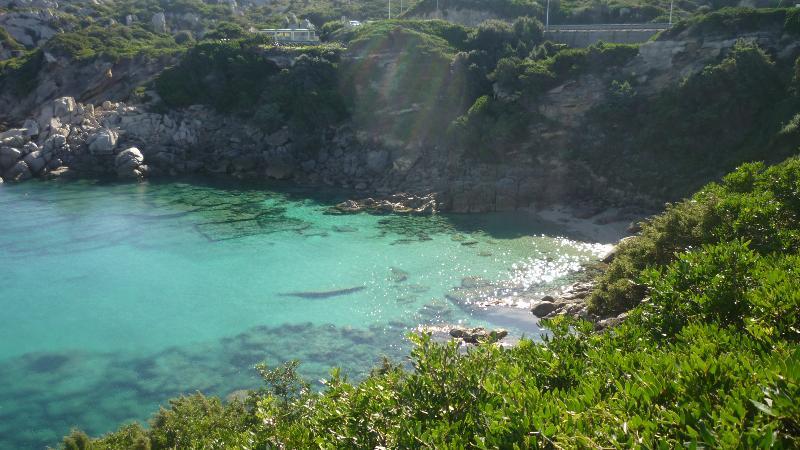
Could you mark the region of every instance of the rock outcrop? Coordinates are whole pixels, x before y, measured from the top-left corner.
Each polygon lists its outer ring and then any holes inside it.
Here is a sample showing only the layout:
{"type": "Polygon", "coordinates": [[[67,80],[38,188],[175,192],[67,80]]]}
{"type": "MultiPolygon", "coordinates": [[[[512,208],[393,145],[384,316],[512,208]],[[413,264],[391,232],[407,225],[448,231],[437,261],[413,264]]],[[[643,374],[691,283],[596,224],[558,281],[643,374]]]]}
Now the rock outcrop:
{"type": "Polygon", "coordinates": [[[398,193],[387,197],[378,199],[370,198],[359,200],[350,200],[337,204],[334,209],[335,212],[348,213],[368,212],[377,213],[434,214],[437,212],[437,203],[435,195],[431,194],[420,196],[404,193],[398,193]]]}

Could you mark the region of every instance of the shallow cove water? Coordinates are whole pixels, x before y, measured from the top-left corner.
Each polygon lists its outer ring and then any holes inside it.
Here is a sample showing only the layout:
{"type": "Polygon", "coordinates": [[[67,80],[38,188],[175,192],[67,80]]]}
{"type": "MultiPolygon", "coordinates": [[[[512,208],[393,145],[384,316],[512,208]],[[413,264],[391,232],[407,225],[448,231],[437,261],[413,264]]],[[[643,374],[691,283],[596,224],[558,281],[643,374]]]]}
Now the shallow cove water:
{"type": "Polygon", "coordinates": [[[542,293],[570,283],[583,263],[597,258],[607,247],[564,237],[558,225],[538,222],[520,214],[440,215],[428,217],[327,214],[342,195],[276,187],[202,182],[153,182],[141,184],[36,181],[0,188],[0,448],[40,448],[54,443],[73,426],[96,435],[112,430],[122,422],[145,419],[170,397],[195,391],[224,396],[235,390],[259,386],[253,365],[300,359],[302,374],[314,381],[326,376],[331,366],[339,366],[354,379],[363,375],[385,355],[400,361],[410,348],[403,336],[420,324],[463,323],[472,326],[504,326],[514,334],[537,337],[540,330],[527,310],[507,320],[460,308],[444,296],[464,278],[478,276],[495,282],[513,278],[542,293]]]}

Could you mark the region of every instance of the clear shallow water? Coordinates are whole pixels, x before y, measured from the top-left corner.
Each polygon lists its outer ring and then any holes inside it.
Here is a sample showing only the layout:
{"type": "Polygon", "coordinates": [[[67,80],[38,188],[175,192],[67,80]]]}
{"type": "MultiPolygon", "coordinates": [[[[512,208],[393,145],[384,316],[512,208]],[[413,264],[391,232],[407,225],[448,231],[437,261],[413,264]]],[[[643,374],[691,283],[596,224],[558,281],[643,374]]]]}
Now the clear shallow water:
{"type": "Polygon", "coordinates": [[[494,281],[513,279],[543,293],[569,282],[582,263],[597,257],[604,247],[558,237],[559,227],[512,215],[486,215],[417,217],[325,214],[340,196],[309,191],[200,183],[109,184],[88,182],[33,182],[0,188],[0,394],[0,448],[38,448],[51,444],[75,425],[95,434],[106,432],[125,421],[145,419],[170,397],[195,390],[223,396],[234,390],[258,386],[252,366],[262,360],[272,364],[299,358],[303,374],[314,380],[324,377],[331,366],[338,366],[357,379],[385,355],[400,360],[409,349],[403,335],[420,324],[454,323],[510,327],[515,334],[538,335],[532,316],[522,313],[511,322],[460,309],[444,296],[465,277],[479,276],[494,281]],[[351,293],[323,298],[303,298],[285,294],[353,289],[351,293]]]}

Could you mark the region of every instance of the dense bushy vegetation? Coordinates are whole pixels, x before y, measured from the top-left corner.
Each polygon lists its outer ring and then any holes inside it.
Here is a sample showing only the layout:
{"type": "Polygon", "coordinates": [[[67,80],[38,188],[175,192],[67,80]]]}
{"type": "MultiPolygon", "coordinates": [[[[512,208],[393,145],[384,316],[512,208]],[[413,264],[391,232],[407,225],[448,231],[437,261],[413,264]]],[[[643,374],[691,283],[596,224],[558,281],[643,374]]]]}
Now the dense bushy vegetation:
{"type": "Polygon", "coordinates": [[[641,284],[649,299],[631,311],[627,320],[615,328],[597,334],[590,324],[559,318],[545,322],[550,334],[540,343],[525,340],[509,350],[486,343],[462,355],[455,344],[435,344],[426,336],[411,336],[417,345],[411,355],[412,371],[386,362],[360,383],[351,383],[335,369],[319,394],[296,376],[296,362],[272,370],[259,366],[266,387],[251,394],[247,401],[224,404],[198,394],[177,399],[153,417],[149,430],[132,424],[94,441],[78,431],[63,440],[68,449],[165,448],[669,448],[796,448],[800,443],[800,214],[800,159],[795,158],[773,167],[750,163],[702,191],[693,199],[675,206],[645,225],[641,236],[625,244],[616,262],[637,260],[650,268],[626,282],[641,284]]]}
{"type": "Polygon", "coordinates": [[[116,24],[109,26],[91,25],[80,30],[58,34],[46,43],[43,48],[25,52],[19,56],[0,62],[0,90],[21,96],[26,94],[35,88],[39,73],[43,66],[44,52],[48,52],[54,56],[65,57],[77,62],[88,61],[101,58],[113,61],[134,57],[155,58],[177,54],[185,50],[192,41],[177,42],[170,36],[153,33],[137,25],[129,27],[116,24]]]}
{"type": "Polygon", "coordinates": [[[789,123],[800,105],[800,100],[793,86],[793,68],[775,63],[769,55],[755,45],[740,43],[719,61],[653,96],[639,95],[637,81],[622,77],[609,83],[608,100],[589,114],[589,137],[583,145],[585,151],[575,153],[575,157],[585,160],[621,187],[637,186],[641,191],[662,198],[679,198],[690,194],[707,180],[716,178],[744,161],[765,160],[776,162],[792,154],[800,143],[798,135],[784,125],[789,123]],[[618,156],[613,161],[608,158],[609,153],[618,156]]]}
{"type": "Polygon", "coordinates": [[[800,13],[795,9],[774,9],[768,8],[762,9],[725,7],[717,11],[693,16],[676,24],[673,28],[664,32],[665,36],[674,36],[688,29],[694,36],[707,35],[723,35],[733,37],[748,32],[769,30],[782,28],[791,33],[800,33],[800,13]]]}
{"type": "Polygon", "coordinates": [[[166,70],[156,80],[154,87],[167,107],[184,107],[196,104],[208,105],[221,112],[235,114],[250,118],[268,132],[288,123],[297,136],[298,147],[302,147],[303,137],[324,126],[336,123],[346,116],[344,101],[339,89],[337,66],[342,48],[334,45],[288,48],[265,46],[266,41],[258,36],[243,39],[200,42],[189,50],[178,65],[166,70]],[[290,68],[282,68],[270,58],[275,56],[297,57],[290,68]]]}
{"type": "MultiPolygon", "coordinates": [[[[583,0],[561,0],[550,2],[550,24],[626,23],[668,22],[671,6],[673,10],[673,21],[726,8],[739,6],[742,2],[730,0],[686,0],[678,2],[671,2],[667,0],[659,0],[643,2],[639,0],[613,0],[602,2],[583,0]]],[[[448,18],[450,13],[460,10],[469,10],[484,11],[498,18],[509,20],[521,16],[535,17],[544,20],[546,2],[531,0],[438,0],[438,5],[444,19],[448,18]]],[[[407,16],[418,16],[435,13],[437,0],[422,0],[407,12],[407,16]]],[[[758,0],[748,4],[759,8],[776,6],[781,3],[768,0],[758,0]]]]}
{"type": "MultiPolygon", "coordinates": [[[[798,196],[800,185],[800,159],[791,159],[781,165],[766,168],[763,163],[746,164],[724,178],[721,183],[709,185],[688,200],[669,206],[665,213],[643,223],[641,234],[622,243],[618,254],[608,270],[600,279],[599,285],[592,297],[592,308],[599,313],[616,313],[632,308],[651,292],[640,280],[640,275],[648,266],[668,264],[676,260],[678,254],[688,249],[696,249],[733,240],[748,242],[748,251],[768,258],[785,253],[795,255],[800,249],[800,202],[798,196]]],[[[742,282],[749,282],[746,274],[735,276],[742,282]]],[[[674,270],[682,269],[679,265],[674,270]]]]}
{"type": "Polygon", "coordinates": [[[64,56],[77,60],[86,60],[99,57],[103,57],[115,60],[142,55],[150,57],[155,57],[166,54],[173,54],[186,49],[180,45],[170,36],[155,34],[138,25],[130,27],[116,24],[112,26],[103,27],[94,25],[75,32],[57,34],[45,45],[44,49],[58,56],[64,56]]]}
{"type": "Polygon", "coordinates": [[[44,55],[41,50],[37,50],[27,52],[23,55],[0,62],[0,90],[5,92],[10,91],[22,95],[26,94],[34,89],[37,84],[37,76],[43,64],[44,55]]]}
{"type": "MultiPolygon", "coordinates": [[[[477,100],[464,116],[458,118],[450,129],[449,134],[454,144],[471,150],[472,154],[486,160],[502,161],[508,149],[516,146],[527,138],[526,128],[536,121],[537,114],[527,107],[548,90],[570,79],[582,74],[602,72],[624,64],[639,52],[636,46],[600,43],[586,49],[564,49],[549,45],[543,47],[523,58],[512,56],[501,58],[488,78],[495,82],[495,96],[484,95],[477,100]]],[[[512,50],[503,54],[515,54],[512,50]]]]}

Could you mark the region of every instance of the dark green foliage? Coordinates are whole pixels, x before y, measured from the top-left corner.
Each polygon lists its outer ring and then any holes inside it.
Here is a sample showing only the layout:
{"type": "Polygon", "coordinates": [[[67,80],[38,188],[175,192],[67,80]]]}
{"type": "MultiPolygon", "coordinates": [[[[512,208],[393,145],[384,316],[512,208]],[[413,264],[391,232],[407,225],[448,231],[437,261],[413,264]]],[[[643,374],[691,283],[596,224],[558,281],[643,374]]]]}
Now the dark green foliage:
{"type": "Polygon", "coordinates": [[[182,45],[189,44],[193,43],[195,40],[193,34],[187,30],[183,30],[176,33],[173,38],[178,45],[182,45]]]}
{"type": "Polygon", "coordinates": [[[332,40],[334,33],[345,27],[341,20],[336,20],[334,21],[326,22],[320,27],[319,34],[321,40],[326,41],[332,40]]]}
{"type": "Polygon", "coordinates": [[[512,24],[498,20],[488,20],[480,24],[476,29],[472,30],[465,45],[467,49],[485,54],[489,61],[487,65],[491,66],[502,57],[514,56],[525,57],[541,43],[543,38],[543,26],[538,20],[526,17],[519,17],[512,24]]]}
{"type": "Polygon", "coordinates": [[[524,138],[528,124],[532,119],[526,116],[519,103],[496,101],[485,95],[478,98],[466,114],[455,120],[448,132],[453,144],[471,149],[470,155],[487,162],[499,162],[513,146],[524,138]]]}
{"type": "Polygon", "coordinates": [[[176,67],[164,71],[156,80],[156,88],[163,101],[170,107],[184,107],[193,104],[206,104],[224,112],[250,111],[257,103],[261,93],[267,87],[269,78],[279,72],[276,65],[262,56],[255,50],[247,47],[243,41],[233,41],[215,42],[205,41],[191,48],[176,67]]]}
{"type": "Polygon", "coordinates": [[[203,41],[190,49],[178,65],[163,72],[156,80],[156,89],[166,106],[176,108],[197,104],[208,105],[221,112],[236,114],[251,118],[261,124],[266,131],[272,131],[287,123],[296,135],[294,139],[298,150],[313,146],[321,136],[313,131],[338,122],[347,116],[347,111],[339,89],[339,76],[335,63],[339,60],[341,48],[334,46],[288,48],[267,46],[264,36],[254,36],[248,39],[213,41],[203,41]],[[295,63],[289,68],[281,69],[269,56],[286,56],[295,58],[295,63]]]}
{"type": "Polygon", "coordinates": [[[150,440],[153,449],[190,448],[224,448],[220,444],[224,442],[230,447],[248,447],[252,445],[252,439],[245,431],[253,424],[241,402],[234,402],[224,405],[218,398],[206,397],[198,393],[191,396],[186,396],[171,400],[169,409],[161,409],[151,421],[150,440]]]}
{"type": "Polygon", "coordinates": [[[797,197],[800,190],[800,160],[793,158],[779,165],[768,168],[758,163],[744,165],[726,177],[721,184],[710,184],[691,199],[671,206],[662,214],[644,223],[640,235],[621,243],[618,255],[601,278],[592,298],[592,309],[601,314],[617,313],[634,307],[647,292],[638,280],[640,272],[649,266],[665,265],[674,261],[678,253],[705,245],[740,239],[749,242],[749,249],[763,255],[779,254],[785,252],[793,254],[800,250],[800,202],[797,197]]]}
{"type": "MultiPolygon", "coordinates": [[[[608,448],[670,448],[705,445],[709,448],[791,448],[798,444],[800,408],[800,353],[794,345],[774,336],[755,341],[746,331],[693,318],[675,334],[653,342],[646,322],[635,318],[612,333],[592,334],[587,324],[556,320],[546,323],[552,334],[541,345],[527,340],[508,350],[485,344],[462,356],[455,344],[433,344],[428,337],[414,337],[417,346],[412,352],[413,372],[389,365],[357,384],[350,384],[335,369],[321,394],[309,392],[285,403],[268,394],[254,396],[255,407],[251,412],[233,404],[225,407],[200,396],[184,397],[153,419],[150,433],[153,448],[219,448],[246,445],[259,448],[608,448]]],[[[101,449],[107,437],[94,442],[101,449]]]]}
{"type": "MultiPolygon", "coordinates": [[[[465,114],[454,121],[448,132],[450,144],[469,149],[469,154],[485,161],[502,162],[510,151],[516,150],[529,138],[528,127],[541,119],[535,110],[526,105],[534,104],[539,96],[570,79],[586,73],[600,73],[625,64],[639,52],[637,46],[617,44],[606,44],[601,42],[586,49],[556,49],[543,47],[541,54],[554,53],[541,59],[512,57],[501,58],[488,78],[495,82],[495,91],[503,94],[496,97],[480,96],[465,114]]],[[[630,97],[629,86],[622,86],[618,95],[630,97]]],[[[479,41],[491,47],[487,42],[500,42],[495,39],[484,38],[479,41]]],[[[508,26],[504,30],[508,31],[512,28],[508,26]]]]}
{"type": "Polygon", "coordinates": [[[800,10],[797,8],[792,8],[788,10],[787,9],[786,13],[784,25],[784,29],[788,32],[795,34],[800,34],[800,10]]]}
{"type": "Polygon", "coordinates": [[[607,175],[616,186],[633,186],[659,198],[679,198],[690,194],[708,180],[717,178],[743,161],[766,159],[770,162],[776,162],[792,154],[800,143],[800,137],[790,123],[800,103],[791,81],[788,68],[775,64],[763,50],[751,44],[739,43],[723,58],[654,97],[637,95],[638,87],[635,80],[622,78],[608,82],[607,101],[590,111],[588,124],[594,129],[586,135],[591,137],[581,146],[588,150],[573,154],[607,175]]]}
{"type": "Polygon", "coordinates": [[[38,76],[44,61],[44,53],[40,50],[30,51],[23,55],[0,62],[0,90],[5,92],[10,91],[19,96],[25,95],[34,90],[38,83],[38,76]]]}
{"type": "Polygon", "coordinates": [[[240,39],[248,36],[248,32],[240,25],[232,22],[223,22],[216,25],[213,30],[206,34],[204,38],[213,40],[220,39],[240,39]]]}
{"type": "Polygon", "coordinates": [[[463,44],[466,34],[463,27],[449,25],[440,21],[389,21],[363,25],[348,44],[349,59],[340,66],[342,89],[356,126],[375,135],[406,142],[416,141],[435,142],[441,139],[443,129],[468,106],[465,100],[470,93],[468,69],[458,57],[457,64],[452,64],[457,52],[450,42],[463,44]]]}
{"type": "Polygon", "coordinates": [[[609,44],[601,42],[585,49],[562,49],[549,56],[540,59],[528,58],[522,59],[514,57],[500,60],[492,76],[497,83],[499,88],[508,93],[522,95],[534,99],[548,90],[564,82],[568,79],[587,73],[600,73],[624,65],[638,54],[638,47],[634,45],[616,44],[609,44]]]}
{"type": "Polygon", "coordinates": [[[79,430],[72,430],[70,434],[62,439],[62,445],[65,450],[88,450],[92,448],[92,444],[91,439],[87,434],[79,430]]]}
{"type": "Polygon", "coordinates": [[[640,316],[657,338],[676,336],[683,327],[694,321],[713,323],[745,331],[756,339],[768,342],[781,339],[796,342],[800,341],[800,317],[797,313],[800,303],[800,255],[773,255],[765,257],[750,249],[747,242],[736,240],[713,245],[705,245],[696,251],[680,254],[674,262],[665,268],[647,270],[643,275],[644,282],[649,288],[650,298],[640,316]]]}

